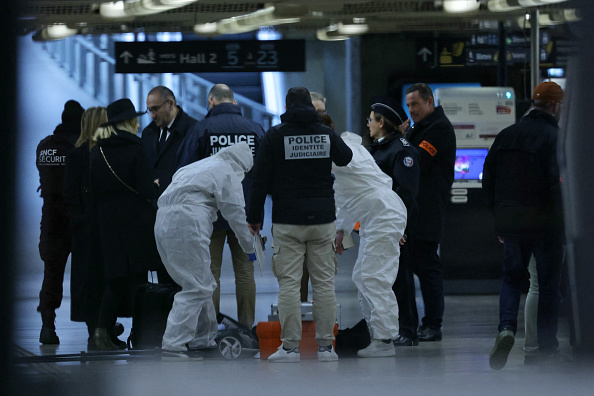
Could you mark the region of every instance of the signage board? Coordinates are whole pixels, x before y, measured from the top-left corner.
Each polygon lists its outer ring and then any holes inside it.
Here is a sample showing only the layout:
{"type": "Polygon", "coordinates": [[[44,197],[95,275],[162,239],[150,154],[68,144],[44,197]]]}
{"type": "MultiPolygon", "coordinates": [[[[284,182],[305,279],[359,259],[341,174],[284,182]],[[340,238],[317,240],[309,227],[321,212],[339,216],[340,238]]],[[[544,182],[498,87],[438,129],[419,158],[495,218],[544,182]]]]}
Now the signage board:
{"type": "Polygon", "coordinates": [[[305,40],[275,40],[269,41],[247,40],[228,41],[218,40],[202,40],[198,41],[170,42],[115,42],[116,73],[191,73],[214,72],[286,72],[305,71],[305,40]]]}

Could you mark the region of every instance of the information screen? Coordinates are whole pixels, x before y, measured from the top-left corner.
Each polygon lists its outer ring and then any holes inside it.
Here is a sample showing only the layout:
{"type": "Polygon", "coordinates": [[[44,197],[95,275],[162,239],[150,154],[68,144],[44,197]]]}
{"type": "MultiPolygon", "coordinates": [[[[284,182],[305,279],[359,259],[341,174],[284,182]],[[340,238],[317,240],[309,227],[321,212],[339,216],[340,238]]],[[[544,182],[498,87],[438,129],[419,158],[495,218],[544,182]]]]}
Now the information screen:
{"type": "Polygon", "coordinates": [[[482,181],[484,161],[488,153],[488,148],[462,148],[456,150],[456,156],[454,168],[455,174],[455,180],[465,180],[482,181]]]}

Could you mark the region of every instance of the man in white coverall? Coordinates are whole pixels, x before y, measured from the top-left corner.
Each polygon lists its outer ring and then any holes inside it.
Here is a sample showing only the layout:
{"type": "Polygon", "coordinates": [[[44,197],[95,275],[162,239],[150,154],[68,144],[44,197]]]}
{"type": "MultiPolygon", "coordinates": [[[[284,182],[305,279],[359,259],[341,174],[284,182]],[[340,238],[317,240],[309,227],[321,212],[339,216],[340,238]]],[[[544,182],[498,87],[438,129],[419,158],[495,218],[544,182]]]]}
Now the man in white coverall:
{"type": "Polygon", "coordinates": [[[398,272],[400,251],[399,242],[405,230],[407,218],[407,210],[402,200],[392,189],[392,179],[379,168],[371,154],[361,144],[361,136],[346,131],[340,136],[353,152],[353,157],[350,163],[344,167],[333,166],[335,197],[336,205],[338,209],[336,223],[336,250],[341,255],[344,232],[349,234],[358,220],[360,224],[360,241],[359,254],[353,270],[352,278],[358,289],[363,315],[370,329],[371,341],[370,346],[358,351],[357,356],[367,358],[396,356],[392,340],[398,337],[398,305],[392,288],[398,272]]]}
{"type": "Polygon", "coordinates": [[[162,350],[169,352],[178,352],[178,357],[201,357],[191,349],[214,347],[217,333],[217,322],[212,296],[217,284],[211,272],[209,244],[214,222],[217,218],[217,210],[221,211],[235,233],[242,249],[253,257],[254,250],[253,239],[247,227],[242,182],[244,175],[253,167],[253,156],[248,143],[242,142],[224,149],[212,156],[180,168],[174,175],[171,183],[158,200],[158,209],[155,227],[155,235],[158,249],[166,269],[174,281],[183,288],[175,296],[173,306],[169,315],[162,343],[162,350]]]}

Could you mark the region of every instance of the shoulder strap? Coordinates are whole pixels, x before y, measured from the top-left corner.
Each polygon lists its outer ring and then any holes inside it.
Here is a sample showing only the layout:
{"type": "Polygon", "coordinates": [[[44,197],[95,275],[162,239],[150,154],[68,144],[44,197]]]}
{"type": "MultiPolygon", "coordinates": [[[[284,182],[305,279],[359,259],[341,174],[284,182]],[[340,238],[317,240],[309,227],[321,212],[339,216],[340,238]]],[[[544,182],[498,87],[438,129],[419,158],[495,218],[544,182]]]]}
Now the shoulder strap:
{"type": "Polygon", "coordinates": [[[125,183],[115,172],[110,165],[102,149],[102,147],[99,147],[101,153],[108,167],[112,173],[117,179],[120,182],[126,187],[133,192],[137,194],[139,194],[137,191],[125,183]]]}

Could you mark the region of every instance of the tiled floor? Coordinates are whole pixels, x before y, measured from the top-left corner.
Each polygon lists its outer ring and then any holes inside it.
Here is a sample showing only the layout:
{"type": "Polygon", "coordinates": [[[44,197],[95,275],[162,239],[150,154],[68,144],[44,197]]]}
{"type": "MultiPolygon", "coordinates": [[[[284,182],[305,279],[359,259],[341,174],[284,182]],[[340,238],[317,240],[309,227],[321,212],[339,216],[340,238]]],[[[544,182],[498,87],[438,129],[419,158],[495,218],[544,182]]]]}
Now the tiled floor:
{"type": "MultiPolygon", "coordinates": [[[[304,360],[299,364],[273,364],[251,358],[251,352],[245,358],[232,361],[212,359],[195,362],[165,362],[151,359],[131,360],[49,363],[18,365],[19,387],[16,394],[97,395],[126,395],[207,394],[217,395],[272,394],[294,395],[308,393],[317,395],[404,394],[468,395],[481,394],[528,394],[557,395],[566,393],[589,394],[594,384],[591,369],[571,365],[539,368],[523,365],[523,331],[520,330],[506,367],[499,372],[489,369],[488,357],[496,332],[498,310],[497,296],[478,296],[447,296],[443,341],[399,349],[396,358],[368,359],[344,358],[336,363],[320,363],[315,360],[304,360]]],[[[57,347],[39,346],[40,317],[35,310],[41,274],[19,277],[16,304],[16,344],[21,354],[47,355],[77,353],[86,349],[86,329],[84,324],[69,322],[69,297],[66,296],[57,316],[57,330],[62,343],[57,347]]],[[[341,327],[351,327],[361,318],[356,293],[350,278],[355,251],[340,257],[340,270],[336,283],[338,301],[341,305],[341,327]]],[[[265,321],[278,295],[276,281],[267,266],[263,277],[257,277],[257,321],[265,321]]],[[[235,317],[235,305],[233,277],[230,263],[224,262],[222,279],[223,289],[221,310],[235,317]]],[[[560,333],[563,354],[569,358],[571,353],[568,343],[566,320],[562,319],[560,333]]],[[[124,324],[128,335],[131,320],[123,317],[124,324]]]]}

